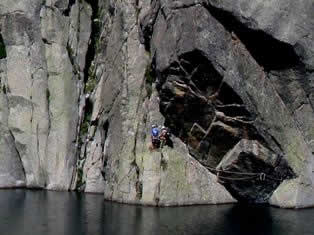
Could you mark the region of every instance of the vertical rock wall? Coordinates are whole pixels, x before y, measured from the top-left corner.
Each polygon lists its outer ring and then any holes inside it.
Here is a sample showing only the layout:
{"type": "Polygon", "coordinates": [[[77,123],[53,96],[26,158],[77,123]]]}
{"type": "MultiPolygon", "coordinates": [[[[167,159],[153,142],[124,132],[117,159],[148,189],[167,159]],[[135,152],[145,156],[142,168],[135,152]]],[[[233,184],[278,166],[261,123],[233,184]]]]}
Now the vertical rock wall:
{"type": "Polygon", "coordinates": [[[6,151],[1,151],[1,159],[17,159],[10,168],[18,169],[17,175],[23,180],[25,175],[27,187],[32,187],[69,190],[76,161],[76,148],[79,113],[79,99],[82,94],[86,53],[90,34],[91,8],[86,2],[66,1],[44,1],[38,0],[20,2],[12,1],[1,1],[1,32],[7,56],[1,60],[2,70],[1,80],[4,91],[1,95],[3,102],[7,102],[7,110],[3,110],[3,129],[7,138],[6,151]],[[22,160],[23,166],[19,165],[22,160]],[[7,154],[9,150],[12,154],[7,154]]]}
{"type": "MultiPolygon", "coordinates": [[[[26,184],[25,175],[21,160],[18,152],[14,143],[14,138],[11,131],[8,127],[8,100],[6,94],[6,57],[5,49],[1,49],[0,72],[1,89],[0,90],[0,133],[1,137],[0,142],[0,188],[20,187],[24,187],[26,184]]],[[[3,46],[2,42],[0,42],[2,48],[3,46]]]]}

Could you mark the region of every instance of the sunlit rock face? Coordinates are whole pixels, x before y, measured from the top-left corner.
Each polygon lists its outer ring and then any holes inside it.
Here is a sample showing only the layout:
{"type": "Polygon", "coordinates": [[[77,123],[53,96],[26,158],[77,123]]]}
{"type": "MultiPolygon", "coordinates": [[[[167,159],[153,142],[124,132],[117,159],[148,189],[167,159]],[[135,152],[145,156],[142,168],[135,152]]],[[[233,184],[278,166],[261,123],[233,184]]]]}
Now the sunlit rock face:
{"type": "Polygon", "coordinates": [[[68,190],[71,186],[75,166],[79,120],[79,101],[83,91],[83,83],[86,54],[91,31],[91,7],[85,1],[53,1],[29,0],[25,1],[0,1],[1,53],[1,105],[1,149],[0,153],[1,165],[0,176],[7,175],[8,181],[0,180],[0,187],[8,187],[18,185],[25,185],[30,188],[45,188],[57,190],[68,190]]]}

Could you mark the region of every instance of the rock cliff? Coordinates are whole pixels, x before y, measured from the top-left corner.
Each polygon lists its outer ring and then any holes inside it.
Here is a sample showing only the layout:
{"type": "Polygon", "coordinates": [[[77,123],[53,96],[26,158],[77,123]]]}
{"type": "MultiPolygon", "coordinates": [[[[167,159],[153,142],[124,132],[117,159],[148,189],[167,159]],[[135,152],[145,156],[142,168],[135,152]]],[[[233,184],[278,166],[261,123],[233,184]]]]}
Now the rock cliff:
{"type": "Polygon", "coordinates": [[[77,190],[94,193],[104,193],[105,199],[122,202],[152,205],[175,205],[228,203],[237,201],[263,203],[292,208],[309,207],[314,205],[314,115],[313,111],[314,103],[314,3],[310,0],[303,1],[296,6],[292,0],[251,1],[241,0],[232,2],[209,0],[105,0],[37,0],[15,1],[0,0],[0,188],[16,187],[39,188],[54,190],[77,190]],[[155,151],[149,151],[150,128],[153,123],[170,127],[172,144],[155,151]]]}

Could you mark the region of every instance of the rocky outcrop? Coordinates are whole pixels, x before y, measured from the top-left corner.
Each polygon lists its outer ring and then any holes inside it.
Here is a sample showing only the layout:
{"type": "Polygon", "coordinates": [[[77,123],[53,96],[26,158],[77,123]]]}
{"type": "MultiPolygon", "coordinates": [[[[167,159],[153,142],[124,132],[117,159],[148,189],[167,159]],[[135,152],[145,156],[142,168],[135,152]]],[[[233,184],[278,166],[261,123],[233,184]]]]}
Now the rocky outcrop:
{"type": "Polygon", "coordinates": [[[265,203],[283,207],[306,207],[314,205],[313,153],[314,149],[314,106],[313,5],[312,0],[306,0],[296,6],[293,1],[281,0],[276,1],[242,0],[233,2],[206,0],[127,0],[123,1],[57,0],[28,0],[21,2],[1,0],[0,7],[0,187],[44,188],[54,190],[77,190],[94,193],[104,193],[105,199],[122,202],[164,206],[193,204],[224,203],[239,201],[265,203]],[[168,145],[155,151],[148,150],[150,126],[155,123],[169,127],[173,135],[168,145]]]}
{"type": "Polygon", "coordinates": [[[228,190],[240,200],[260,202],[267,202],[270,197],[271,204],[288,207],[312,206],[313,177],[312,172],[313,163],[312,134],[313,102],[312,98],[313,88],[311,84],[313,63],[310,49],[313,42],[311,32],[313,18],[310,14],[309,9],[313,10],[313,4],[309,1],[305,1],[297,8],[292,9],[287,2],[281,4],[244,1],[231,3],[212,1],[172,1],[162,0],[152,2],[151,8],[141,22],[141,40],[150,51],[153,59],[152,66],[157,78],[157,87],[160,97],[160,107],[166,123],[181,140],[187,143],[191,154],[201,162],[213,168],[223,166],[229,168],[223,164],[235,151],[239,152],[235,156],[245,156],[248,166],[234,164],[231,169],[239,173],[243,172],[276,174],[276,166],[268,163],[260,153],[251,154],[246,148],[238,150],[238,142],[253,141],[270,156],[280,156],[280,168],[282,183],[270,181],[264,190],[259,191],[254,181],[245,182],[243,187],[235,182],[228,182],[228,190]],[[307,115],[299,115],[298,109],[307,109],[307,115]],[[289,203],[284,195],[289,190],[289,203]],[[295,197],[301,193],[302,197],[295,197]]]}

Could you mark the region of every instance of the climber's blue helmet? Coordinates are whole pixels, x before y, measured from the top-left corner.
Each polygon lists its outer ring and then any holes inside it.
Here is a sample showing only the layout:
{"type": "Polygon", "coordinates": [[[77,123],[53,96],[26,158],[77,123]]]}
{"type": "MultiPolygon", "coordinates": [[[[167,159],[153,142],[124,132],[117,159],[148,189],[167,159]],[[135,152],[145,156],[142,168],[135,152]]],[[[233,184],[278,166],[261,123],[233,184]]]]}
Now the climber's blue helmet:
{"type": "Polygon", "coordinates": [[[155,125],[152,125],[152,132],[151,133],[153,137],[158,137],[159,133],[159,129],[158,129],[157,125],[153,124],[155,125]]]}

